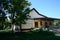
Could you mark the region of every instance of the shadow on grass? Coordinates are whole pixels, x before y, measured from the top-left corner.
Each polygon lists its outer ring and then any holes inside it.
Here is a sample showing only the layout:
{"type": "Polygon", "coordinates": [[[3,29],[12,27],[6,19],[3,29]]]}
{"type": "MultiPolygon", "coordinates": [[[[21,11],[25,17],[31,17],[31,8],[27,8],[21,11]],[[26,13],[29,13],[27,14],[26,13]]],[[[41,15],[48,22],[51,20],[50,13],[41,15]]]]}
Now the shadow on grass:
{"type": "Polygon", "coordinates": [[[0,40],[60,40],[60,36],[54,36],[56,35],[52,32],[48,31],[40,31],[36,30],[36,31],[24,32],[18,32],[14,33],[10,32],[0,32],[0,40]]]}

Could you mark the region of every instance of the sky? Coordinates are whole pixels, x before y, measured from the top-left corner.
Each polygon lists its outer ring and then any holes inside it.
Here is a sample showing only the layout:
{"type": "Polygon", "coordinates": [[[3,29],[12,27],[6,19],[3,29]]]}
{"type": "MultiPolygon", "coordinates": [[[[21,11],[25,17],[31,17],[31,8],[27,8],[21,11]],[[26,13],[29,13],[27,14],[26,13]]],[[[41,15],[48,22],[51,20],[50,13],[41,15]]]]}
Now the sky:
{"type": "Polygon", "coordinates": [[[34,8],[40,13],[46,16],[54,18],[60,18],[60,0],[29,0],[29,3],[30,1],[32,5],[30,7],[31,9],[34,8]]]}

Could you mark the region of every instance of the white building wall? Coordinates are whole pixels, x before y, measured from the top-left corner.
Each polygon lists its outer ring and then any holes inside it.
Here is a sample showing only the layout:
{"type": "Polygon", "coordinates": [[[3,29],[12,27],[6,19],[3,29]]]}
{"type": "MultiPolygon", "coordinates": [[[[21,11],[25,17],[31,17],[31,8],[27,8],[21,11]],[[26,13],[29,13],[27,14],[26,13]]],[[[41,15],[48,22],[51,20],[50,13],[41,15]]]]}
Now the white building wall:
{"type": "MultiPolygon", "coordinates": [[[[28,23],[22,25],[22,29],[34,28],[35,28],[34,20],[29,20],[25,21],[28,23]]],[[[29,18],[40,18],[44,16],[41,16],[38,14],[37,13],[35,10],[33,10],[28,14],[32,17],[29,18]]]]}
{"type": "Polygon", "coordinates": [[[27,23],[22,25],[22,29],[25,29],[34,28],[34,20],[28,20],[25,22],[27,23]]]}

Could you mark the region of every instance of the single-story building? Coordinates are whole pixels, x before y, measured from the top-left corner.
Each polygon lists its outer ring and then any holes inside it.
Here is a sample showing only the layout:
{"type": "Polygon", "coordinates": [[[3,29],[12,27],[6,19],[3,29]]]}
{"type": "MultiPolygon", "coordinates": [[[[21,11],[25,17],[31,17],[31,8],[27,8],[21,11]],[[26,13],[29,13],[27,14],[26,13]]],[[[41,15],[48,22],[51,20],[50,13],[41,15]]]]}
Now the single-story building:
{"type": "Polygon", "coordinates": [[[53,25],[54,20],[60,20],[60,19],[55,18],[51,18],[41,14],[34,8],[30,11],[29,15],[32,16],[26,21],[27,23],[22,25],[22,30],[28,30],[32,28],[34,29],[35,28],[43,28],[47,27],[47,28],[52,25],[53,25]]]}

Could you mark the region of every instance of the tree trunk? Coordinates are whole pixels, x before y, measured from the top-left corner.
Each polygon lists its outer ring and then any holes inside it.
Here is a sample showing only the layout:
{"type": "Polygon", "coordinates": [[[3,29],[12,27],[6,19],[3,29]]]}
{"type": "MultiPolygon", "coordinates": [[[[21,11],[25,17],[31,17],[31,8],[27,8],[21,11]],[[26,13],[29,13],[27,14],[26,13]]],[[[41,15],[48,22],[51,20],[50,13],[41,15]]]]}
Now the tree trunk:
{"type": "Polygon", "coordinates": [[[22,32],[22,25],[20,23],[20,32],[22,32]]]}
{"type": "Polygon", "coordinates": [[[3,18],[2,16],[1,25],[2,27],[1,28],[3,31],[3,18]]]}

